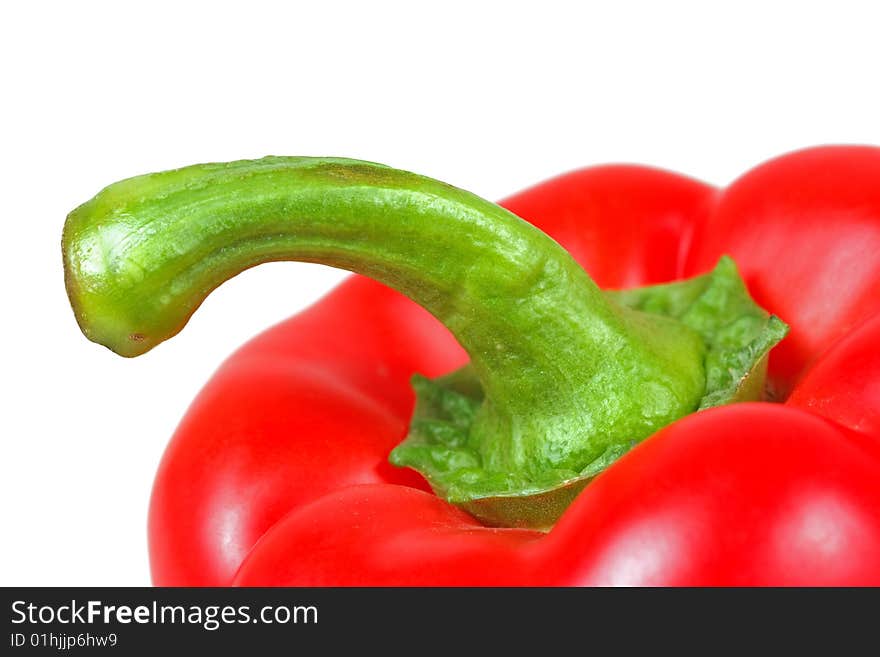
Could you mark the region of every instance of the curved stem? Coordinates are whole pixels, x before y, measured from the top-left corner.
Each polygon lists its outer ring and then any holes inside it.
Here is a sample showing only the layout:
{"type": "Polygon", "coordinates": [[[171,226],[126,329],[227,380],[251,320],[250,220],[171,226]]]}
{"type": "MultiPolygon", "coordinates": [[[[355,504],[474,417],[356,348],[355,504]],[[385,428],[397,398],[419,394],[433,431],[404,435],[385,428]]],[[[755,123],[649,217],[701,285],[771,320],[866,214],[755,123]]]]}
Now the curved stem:
{"type": "Polygon", "coordinates": [[[438,181],[375,164],[334,158],[269,157],[261,160],[202,165],[129,179],[112,185],[69,214],[63,237],[66,285],[81,328],[88,337],[125,356],[137,356],[177,333],[211,290],[246,268],[268,261],[293,260],[320,262],[368,275],[396,289],[422,305],[450,329],[470,355],[487,396],[472,433],[487,469],[538,472],[551,468],[574,468],[600,453],[609,440],[636,440],[695,408],[705,387],[701,341],[693,332],[671,320],[628,311],[606,299],[578,264],[550,238],[501,207],[438,181]]]}

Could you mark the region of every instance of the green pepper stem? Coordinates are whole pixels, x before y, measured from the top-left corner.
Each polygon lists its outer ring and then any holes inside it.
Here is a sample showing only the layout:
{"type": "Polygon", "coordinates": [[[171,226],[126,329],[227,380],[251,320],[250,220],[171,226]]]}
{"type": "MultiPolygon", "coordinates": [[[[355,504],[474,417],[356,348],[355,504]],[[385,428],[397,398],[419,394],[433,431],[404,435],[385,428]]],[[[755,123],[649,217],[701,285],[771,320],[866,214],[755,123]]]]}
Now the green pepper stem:
{"type": "Polygon", "coordinates": [[[705,386],[702,342],[696,334],[675,321],[628,310],[607,299],[571,256],[548,236],[499,206],[438,181],[372,163],[332,158],[269,157],[260,160],[201,165],[128,179],[108,187],[68,216],[63,239],[66,285],[79,323],[86,336],[125,356],[137,356],[179,332],[210,291],[242,270],[267,261],[294,260],[324,263],[370,276],[415,300],[449,328],[469,354],[486,396],[470,435],[489,470],[539,473],[549,468],[577,470],[603,452],[610,441],[635,441],[696,408],[705,386]]]}

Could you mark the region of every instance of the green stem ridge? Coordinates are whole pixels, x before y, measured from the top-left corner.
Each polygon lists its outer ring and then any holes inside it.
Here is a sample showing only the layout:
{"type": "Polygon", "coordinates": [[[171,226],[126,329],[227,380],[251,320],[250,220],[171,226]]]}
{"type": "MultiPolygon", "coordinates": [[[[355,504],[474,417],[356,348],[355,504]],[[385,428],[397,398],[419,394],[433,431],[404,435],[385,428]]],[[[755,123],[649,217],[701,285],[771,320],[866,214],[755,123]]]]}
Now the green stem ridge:
{"type": "MultiPolygon", "coordinates": [[[[560,472],[581,472],[589,465],[705,404],[707,380],[713,377],[711,340],[687,316],[713,310],[689,305],[680,313],[654,312],[659,296],[646,293],[603,294],[568,253],[542,232],[496,205],[438,181],[371,163],[335,158],[268,157],[260,160],[201,165],[128,179],[107,188],[68,215],[63,238],[66,287],[79,323],[86,336],[125,356],[137,356],[179,332],[210,291],[240,271],[263,262],[285,260],[319,262],[371,276],[409,296],[445,324],[468,352],[481,395],[479,403],[452,399],[448,411],[461,431],[450,439],[442,422],[420,431],[436,434],[434,445],[411,445],[426,454],[446,441],[459,441],[470,450],[463,465],[508,483],[491,492],[516,493],[521,482],[544,484],[560,472]]],[[[395,462],[417,466],[405,447],[396,453],[395,462]]],[[[473,497],[489,490],[482,483],[473,497]]]]}
{"type": "MultiPolygon", "coordinates": [[[[587,483],[640,441],[639,436],[623,441],[606,435],[599,438],[596,451],[576,469],[548,468],[535,477],[519,471],[496,471],[484,465],[479,448],[471,439],[473,421],[485,397],[476,374],[469,365],[451,374],[434,380],[416,375],[412,382],[417,401],[408,436],[391,454],[391,462],[420,470],[438,494],[463,507],[489,524],[545,528],[553,523],[569,502],[587,483]]],[[[762,398],[769,350],[785,336],[788,327],[776,317],[769,315],[752,301],[732,259],[723,256],[713,271],[691,279],[629,290],[604,292],[609,300],[631,309],[676,319],[699,335],[706,347],[704,358],[706,387],[694,410],[762,398]]]]}

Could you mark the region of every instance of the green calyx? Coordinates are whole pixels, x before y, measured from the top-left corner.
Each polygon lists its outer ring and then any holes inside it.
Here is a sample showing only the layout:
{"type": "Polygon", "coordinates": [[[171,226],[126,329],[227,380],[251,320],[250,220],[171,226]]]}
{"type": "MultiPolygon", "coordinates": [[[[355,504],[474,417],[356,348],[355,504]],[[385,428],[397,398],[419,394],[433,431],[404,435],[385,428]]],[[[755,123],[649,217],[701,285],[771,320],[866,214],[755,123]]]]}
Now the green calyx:
{"type": "MultiPolygon", "coordinates": [[[[591,454],[572,467],[547,468],[535,475],[528,472],[486,468],[484,450],[473,427],[486,400],[475,370],[469,365],[449,375],[433,380],[416,375],[412,380],[417,402],[408,437],[390,454],[393,464],[412,467],[424,475],[438,494],[463,507],[490,525],[548,528],[587,483],[648,434],[619,438],[610,432],[593,438],[591,454]]],[[[684,281],[629,290],[604,292],[609,301],[638,312],[675,320],[698,335],[705,349],[702,358],[705,385],[689,412],[740,401],[758,400],[762,397],[769,350],[785,336],[788,327],[775,316],[770,316],[752,301],[732,259],[724,256],[712,272],[684,281]]]]}
{"type": "Polygon", "coordinates": [[[543,527],[550,525],[586,482],[634,444],[696,409],[760,395],[766,352],[784,335],[784,325],[752,304],[731,261],[723,259],[714,273],[688,281],[632,291],[603,293],[564,249],[543,233],[497,205],[441,182],[376,164],[336,158],[271,157],[260,160],[201,165],[124,180],[109,187],[68,215],[63,240],[66,285],[79,325],[88,337],[125,356],[137,356],[177,333],[211,290],[235,274],[262,262],[290,259],[323,263],[366,274],[402,292],[427,309],[450,329],[472,358],[468,370],[438,381],[416,380],[419,402],[409,438],[391,455],[394,463],[418,468],[439,492],[492,524],[543,527]]]}

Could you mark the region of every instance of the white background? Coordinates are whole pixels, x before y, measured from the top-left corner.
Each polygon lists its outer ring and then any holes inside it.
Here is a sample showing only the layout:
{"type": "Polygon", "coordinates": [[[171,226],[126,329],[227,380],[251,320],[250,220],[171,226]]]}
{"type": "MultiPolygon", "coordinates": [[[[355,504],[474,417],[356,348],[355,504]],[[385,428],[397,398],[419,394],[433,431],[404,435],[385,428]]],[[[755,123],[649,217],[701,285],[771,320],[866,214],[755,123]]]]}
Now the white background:
{"type": "Polygon", "coordinates": [[[826,142],[880,142],[880,12],[875,3],[743,2],[460,3],[314,2],[262,3],[48,2],[4,3],[0,13],[0,147],[1,232],[0,413],[0,585],[141,585],[149,583],[145,524],[151,480],[165,444],[189,402],[220,361],[245,339],[312,302],[343,277],[343,273],[313,265],[279,263],[251,270],[215,292],[181,335],[138,360],[124,360],[83,339],[75,323],[64,293],[59,243],[65,214],[107,184],[123,177],[195,163],[277,154],[350,156],[429,174],[494,200],[567,169],[608,161],[632,161],[664,166],[722,185],[765,158],[796,148],[826,142]]]}

